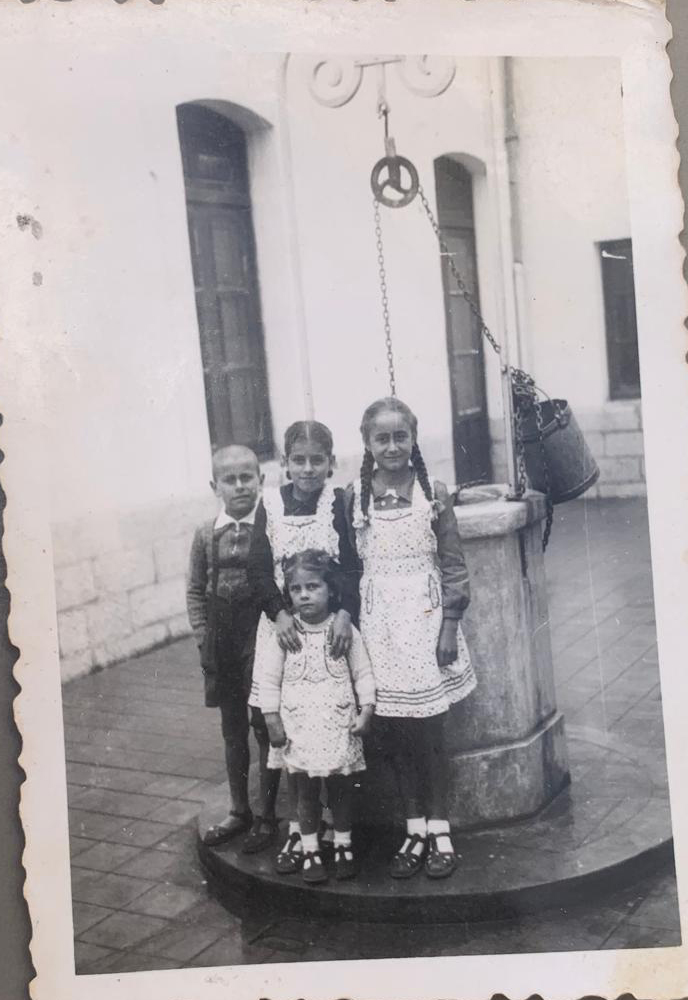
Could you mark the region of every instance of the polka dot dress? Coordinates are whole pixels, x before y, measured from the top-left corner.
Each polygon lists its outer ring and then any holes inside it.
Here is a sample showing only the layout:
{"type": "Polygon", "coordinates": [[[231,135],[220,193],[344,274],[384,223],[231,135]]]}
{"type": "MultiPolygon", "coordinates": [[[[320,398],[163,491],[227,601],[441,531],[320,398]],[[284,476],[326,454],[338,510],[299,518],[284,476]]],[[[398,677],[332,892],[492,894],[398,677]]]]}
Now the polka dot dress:
{"type": "Polygon", "coordinates": [[[297,653],[286,653],[282,680],[280,714],[287,738],[287,745],[282,749],[270,748],[268,768],[285,767],[292,772],[304,771],[312,777],[356,773],[365,769],[362,740],[349,731],[358,715],[348,662],[344,657],[334,659],[329,652],[327,634],[333,619],[331,615],[326,621],[316,626],[300,622],[302,649],[297,653]]]}
{"type": "Polygon", "coordinates": [[[441,578],[437,557],[437,541],[432,526],[432,507],[419,488],[413,489],[411,506],[375,510],[371,497],[367,522],[363,517],[360,506],[361,485],[359,481],[354,487],[354,523],[359,554],[363,563],[360,628],[374,671],[377,689],[376,713],[380,716],[422,718],[440,714],[472,692],[477,684],[461,625],[457,622],[458,657],[451,665],[440,667],[437,662],[436,649],[443,618],[441,578]]]}

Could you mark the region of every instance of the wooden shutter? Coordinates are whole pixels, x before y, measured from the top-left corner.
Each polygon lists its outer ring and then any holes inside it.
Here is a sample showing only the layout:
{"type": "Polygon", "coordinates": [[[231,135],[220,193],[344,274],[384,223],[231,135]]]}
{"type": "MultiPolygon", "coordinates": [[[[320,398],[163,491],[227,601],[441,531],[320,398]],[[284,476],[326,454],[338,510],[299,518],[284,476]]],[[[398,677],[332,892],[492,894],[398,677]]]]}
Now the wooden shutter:
{"type": "Polygon", "coordinates": [[[219,114],[197,105],[182,105],[178,111],[194,282],[211,444],[213,448],[235,443],[251,446],[262,458],[272,455],[272,438],[254,237],[252,221],[245,138],[241,129],[219,114]]]}
{"type": "Polygon", "coordinates": [[[599,243],[603,288],[610,392],[610,399],[636,398],[640,396],[640,380],[633,268],[632,246],[630,238],[599,243]]]}

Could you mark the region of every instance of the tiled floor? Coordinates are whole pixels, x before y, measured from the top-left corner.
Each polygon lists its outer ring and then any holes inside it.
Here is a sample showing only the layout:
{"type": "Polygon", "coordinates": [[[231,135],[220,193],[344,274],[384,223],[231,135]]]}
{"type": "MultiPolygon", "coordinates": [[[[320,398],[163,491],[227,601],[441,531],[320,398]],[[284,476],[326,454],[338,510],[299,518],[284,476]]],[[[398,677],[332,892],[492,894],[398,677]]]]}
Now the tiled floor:
{"type": "MultiPolygon", "coordinates": [[[[325,927],[306,921],[282,920],[268,913],[231,915],[211,897],[195,854],[195,817],[210,789],[224,774],[218,719],[203,706],[194,645],[185,640],[69,684],[63,692],[72,843],[76,970],[85,973],[265,962],[407,955],[486,954],[560,949],[564,939],[569,949],[648,947],[658,942],[679,944],[673,874],[666,872],[592,904],[494,924],[412,926],[341,923],[325,927]]],[[[570,503],[558,509],[547,561],[553,641],[559,703],[569,722],[610,731],[659,759],[664,751],[645,506],[641,500],[570,503]]]]}

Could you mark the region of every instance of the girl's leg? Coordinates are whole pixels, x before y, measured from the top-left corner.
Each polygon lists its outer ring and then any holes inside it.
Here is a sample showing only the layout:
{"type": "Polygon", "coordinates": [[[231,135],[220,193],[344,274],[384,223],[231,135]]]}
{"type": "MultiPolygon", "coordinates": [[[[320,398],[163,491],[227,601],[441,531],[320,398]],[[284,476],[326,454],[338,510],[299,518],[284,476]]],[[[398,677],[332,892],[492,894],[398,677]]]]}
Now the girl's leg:
{"type": "Polygon", "coordinates": [[[294,775],[297,793],[297,814],[305,847],[305,837],[316,837],[315,845],[317,850],[317,835],[320,813],[319,795],[320,791],[320,780],[311,778],[307,774],[298,773],[294,775]]]}
{"type": "Polygon", "coordinates": [[[446,713],[422,721],[422,733],[419,733],[419,744],[421,748],[421,765],[426,775],[426,788],[428,843],[429,847],[425,865],[427,874],[433,878],[444,878],[452,874],[456,867],[456,857],[450,835],[450,827],[448,819],[448,763],[446,751],[445,731],[446,713]]]}
{"type": "Polygon", "coordinates": [[[328,795],[328,800],[333,813],[334,829],[335,873],[338,880],[351,878],[357,874],[357,867],[352,850],[351,837],[353,793],[353,777],[348,775],[331,775],[326,780],[328,795]]]}
{"type": "Polygon", "coordinates": [[[286,773],[287,786],[288,812],[289,819],[288,835],[286,840],[275,859],[275,869],[280,874],[294,874],[300,870],[303,859],[303,847],[300,824],[298,820],[298,775],[288,772],[286,773]]]}
{"type": "Polygon", "coordinates": [[[303,873],[304,880],[308,882],[320,882],[327,879],[327,874],[324,868],[319,849],[317,832],[320,818],[320,779],[311,778],[306,774],[299,772],[296,776],[298,795],[298,817],[301,829],[301,838],[304,852],[303,873]]]}
{"type": "Polygon", "coordinates": [[[447,715],[444,713],[419,721],[419,776],[423,776],[421,787],[425,789],[425,812],[429,820],[445,820],[448,812],[448,786],[449,772],[446,745],[445,727],[447,715]]]}
{"type": "Polygon", "coordinates": [[[396,778],[406,821],[406,836],[400,849],[392,860],[390,871],[393,877],[401,878],[410,877],[420,869],[425,848],[425,841],[427,832],[425,814],[420,790],[421,780],[416,742],[417,719],[391,718],[384,720],[385,730],[384,737],[387,748],[387,755],[396,778]]]}

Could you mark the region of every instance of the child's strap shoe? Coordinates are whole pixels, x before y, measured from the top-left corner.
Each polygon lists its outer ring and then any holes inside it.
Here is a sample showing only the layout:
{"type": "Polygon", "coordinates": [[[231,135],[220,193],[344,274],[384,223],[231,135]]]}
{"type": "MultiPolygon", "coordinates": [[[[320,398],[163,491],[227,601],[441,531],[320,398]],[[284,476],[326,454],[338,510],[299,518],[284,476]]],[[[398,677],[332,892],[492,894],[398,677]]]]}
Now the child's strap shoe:
{"type": "Polygon", "coordinates": [[[429,833],[427,838],[428,842],[428,851],[425,863],[425,868],[426,874],[429,878],[440,879],[449,877],[455,870],[457,866],[457,858],[454,851],[441,851],[438,846],[437,841],[438,834],[429,833]]]}
{"type": "Polygon", "coordinates": [[[352,878],[356,876],[358,872],[358,865],[352,851],[350,846],[340,845],[335,845],[334,850],[334,862],[335,878],[338,880],[344,880],[352,878]]]}
{"type": "Polygon", "coordinates": [[[275,870],[278,874],[293,874],[299,871],[303,863],[304,855],[301,843],[301,835],[297,832],[293,832],[289,834],[286,842],[276,857],[274,866],[275,870]]]}
{"type": "Polygon", "coordinates": [[[390,864],[390,877],[400,879],[409,878],[416,874],[423,865],[425,850],[426,839],[418,834],[414,834],[406,838],[401,850],[394,855],[390,864]],[[422,844],[421,852],[415,852],[414,848],[422,844]]]}
{"type": "Polygon", "coordinates": [[[302,872],[302,877],[305,882],[311,884],[317,884],[327,881],[328,877],[327,871],[324,865],[322,853],[319,849],[315,851],[305,851],[302,872]]]}

